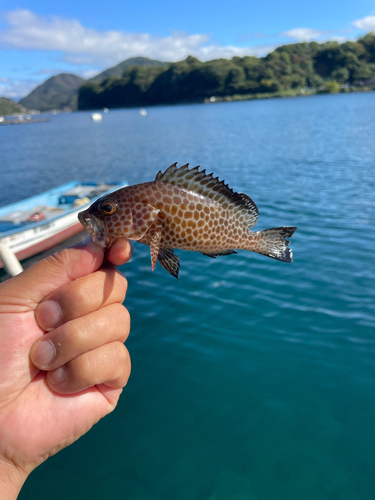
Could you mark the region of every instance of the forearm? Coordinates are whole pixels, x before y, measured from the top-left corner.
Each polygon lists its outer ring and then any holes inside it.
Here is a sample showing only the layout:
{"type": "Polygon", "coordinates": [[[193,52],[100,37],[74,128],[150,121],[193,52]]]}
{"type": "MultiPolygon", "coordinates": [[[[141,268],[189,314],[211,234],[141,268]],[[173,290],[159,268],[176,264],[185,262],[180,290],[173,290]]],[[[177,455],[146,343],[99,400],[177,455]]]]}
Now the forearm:
{"type": "Polygon", "coordinates": [[[16,500],[25,481],[28,475],[11,463],[7,461],[0,459],[0,496],[1,500],[16,500]]]}

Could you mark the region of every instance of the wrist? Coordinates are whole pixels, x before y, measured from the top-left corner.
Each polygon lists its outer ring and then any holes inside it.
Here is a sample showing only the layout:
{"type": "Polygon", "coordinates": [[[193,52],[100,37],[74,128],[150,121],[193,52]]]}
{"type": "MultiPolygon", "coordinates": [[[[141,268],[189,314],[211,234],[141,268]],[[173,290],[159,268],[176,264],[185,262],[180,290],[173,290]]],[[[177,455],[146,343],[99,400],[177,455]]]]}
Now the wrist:
{"type": "Polygon", "coordinates": [[[27,473],[10,462],[0,457],[0,482],[1,500],[16,500],[25,481],[27,477],[27,473]]]}

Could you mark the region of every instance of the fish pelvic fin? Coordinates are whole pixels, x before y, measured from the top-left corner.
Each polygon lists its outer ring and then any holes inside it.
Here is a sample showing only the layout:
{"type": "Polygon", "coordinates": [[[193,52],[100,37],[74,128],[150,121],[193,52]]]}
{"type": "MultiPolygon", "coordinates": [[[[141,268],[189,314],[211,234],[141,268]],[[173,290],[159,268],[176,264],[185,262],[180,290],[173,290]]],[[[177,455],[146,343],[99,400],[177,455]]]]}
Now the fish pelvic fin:
{"type": "Polygon", "coordinates": [[[150,244],[150,251],[151,257],[152,271],[155,271],[154,270],[159,253],[159,247],[161,236],[161,232],[162,231],[158,230],[152,234],[150,244]]]}
{"type": "Polygon", "coordinates": [[[180,266],[180,261],[179,257],[175,255],[173,249],[165,248],[159,248],[158,260],[161,266],[166,270],[173,276],[178,279],[179,272],[180,266]]]}
{"type": "Polygon", "coordinates": [[[293,251],[287,246],[291,243],[287,239],[293,235],[297,228],[298,227],[281,227],[264,230],[259,232],[253,233],[251,243],[247,248],[249,250],[275,259],[284,262],[293,262],[293,251]]]}

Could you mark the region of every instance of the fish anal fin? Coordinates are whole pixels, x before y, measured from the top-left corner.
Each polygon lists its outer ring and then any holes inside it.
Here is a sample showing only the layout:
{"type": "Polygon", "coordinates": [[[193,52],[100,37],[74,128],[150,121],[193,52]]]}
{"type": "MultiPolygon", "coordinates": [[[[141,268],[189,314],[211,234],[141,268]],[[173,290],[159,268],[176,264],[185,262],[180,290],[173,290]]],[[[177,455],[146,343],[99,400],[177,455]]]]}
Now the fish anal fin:
{"type": "Polygon", "coordinates": [[[247,194],[234,192],[224,181],[220,181],[218,177],[213,177],[213,174],[207,174],[205,170],[199,170],[199,166],[189,169],[187,164],[179,168],[176,163],[168,168],[163,174],[160,170],[156,177],[157,181],[181,187],[185,189],[206,197],[216,202],[236,215],[241,223],[249,228],[253,227],[257,223],[258,217],[258,209],[254,201],[247,194]]]}
{"type": "Polygon", "coordinates": [[[159,248],[158,260],[161,266],[166,270],[173,276],[178,279],[179,272],[180,266],[180,261],[179,257],[175,255],[173,249],[165,248],[159,248]]]}
{"type": "Polygon", "coordinates": [[[206,253],[200,252],[204,255],[213,258],[215,258],[219,256],[226,255],[236,254],[237,253],[235,250],[231,249],[227,249],[225,250],[220,250],[214,251],[211,253],[206,253]]]}

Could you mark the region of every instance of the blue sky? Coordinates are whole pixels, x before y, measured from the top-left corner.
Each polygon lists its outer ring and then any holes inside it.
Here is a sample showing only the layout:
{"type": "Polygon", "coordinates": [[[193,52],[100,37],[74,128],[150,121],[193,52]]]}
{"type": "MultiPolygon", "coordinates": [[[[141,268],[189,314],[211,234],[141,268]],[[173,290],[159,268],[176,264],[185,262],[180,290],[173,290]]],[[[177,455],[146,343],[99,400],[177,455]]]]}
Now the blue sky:
{"type": "Polygon", "coordinates": [[[0,0],[0,96],[18,99],[28,94],[31,90],[51,76],[63,72],[73,73],[87,78],[130,57],[141,55],[165,61],[177,61],[185,58],[190,54],[204,61],[220,57],[230,58],[236,55],[252,55],[263,56],[279,45],[301,41],[317,41],[353,39],[375,29],[375,3],[368,0],[358,0],[354,2],[334,0],[315,0],[311,2],[292,0],[234,0],[230,2],[219,0],[143,0],[139,2],[107,0],[99,3],[95,0],[65,0],[59,3],[48,0],[0,0]]]}

